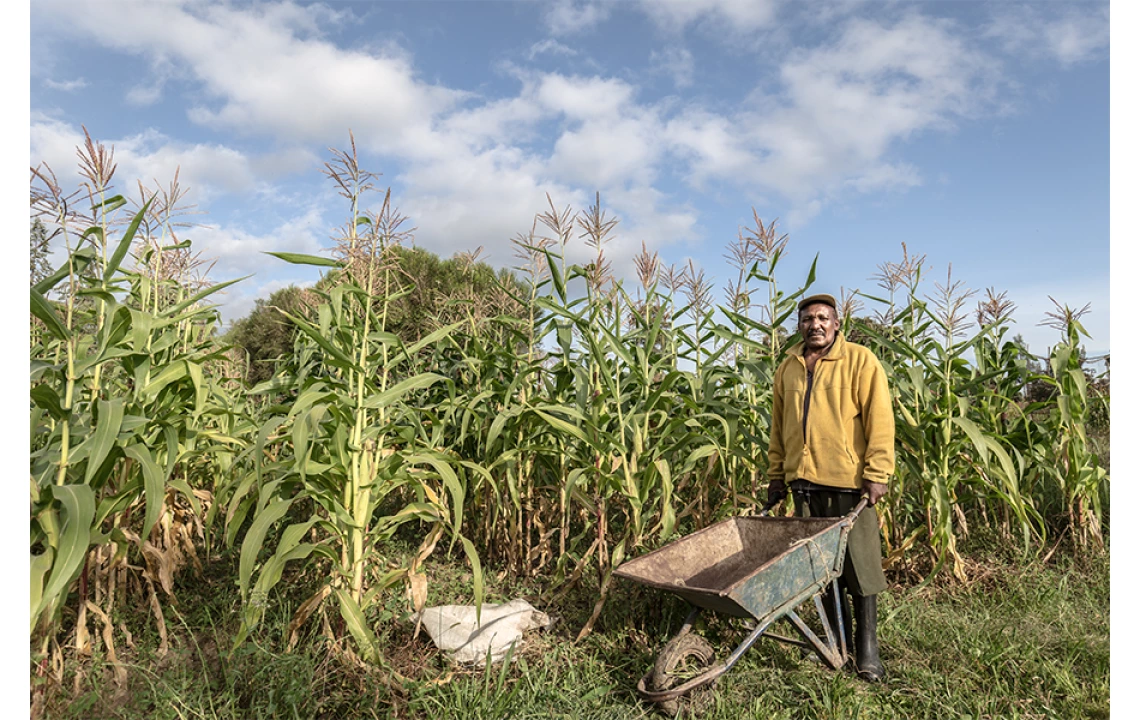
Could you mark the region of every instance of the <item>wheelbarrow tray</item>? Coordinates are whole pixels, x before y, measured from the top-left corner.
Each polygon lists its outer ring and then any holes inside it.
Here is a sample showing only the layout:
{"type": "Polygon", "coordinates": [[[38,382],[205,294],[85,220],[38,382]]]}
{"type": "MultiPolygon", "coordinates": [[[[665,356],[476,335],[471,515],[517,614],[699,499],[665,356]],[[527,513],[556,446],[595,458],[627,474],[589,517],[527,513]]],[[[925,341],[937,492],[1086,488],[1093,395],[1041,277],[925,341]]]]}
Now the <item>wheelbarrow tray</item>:
{"type": "Polygon", "coordinates": [[[641,557],[625,562],[615,572],[618,576],[679,595],[695,606],[732,616],[760,620],[794,607],[809,598],[842,573],[847,537],[846,529],[853,520],[846,518],[737,517],[725,520],[670,543],[641,557]]]}

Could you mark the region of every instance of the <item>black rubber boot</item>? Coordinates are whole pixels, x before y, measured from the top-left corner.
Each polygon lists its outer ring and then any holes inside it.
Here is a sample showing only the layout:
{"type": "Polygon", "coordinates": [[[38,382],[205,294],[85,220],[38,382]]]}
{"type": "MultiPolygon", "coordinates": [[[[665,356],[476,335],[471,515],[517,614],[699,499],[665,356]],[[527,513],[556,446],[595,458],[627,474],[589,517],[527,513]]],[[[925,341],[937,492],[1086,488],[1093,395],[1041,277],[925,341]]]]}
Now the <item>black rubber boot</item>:
{"type": "Polygon", "coordinates": [[[880,659],[877,635],[877,595],[860,596],[852,594],[855,617],[855,644],[856,668],[859,678],[869,682],[879,682],[884,678],[885,671],[880,659]]]}

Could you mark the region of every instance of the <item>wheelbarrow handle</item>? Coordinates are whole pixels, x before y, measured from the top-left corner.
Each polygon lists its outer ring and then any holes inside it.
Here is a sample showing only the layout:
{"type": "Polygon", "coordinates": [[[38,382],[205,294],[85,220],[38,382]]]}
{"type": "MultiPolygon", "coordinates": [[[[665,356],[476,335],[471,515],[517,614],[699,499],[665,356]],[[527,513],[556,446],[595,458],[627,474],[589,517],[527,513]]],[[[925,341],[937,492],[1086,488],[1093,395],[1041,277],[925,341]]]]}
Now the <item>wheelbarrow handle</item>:
{"type": "MultiPolygon", "coordinates": [[[[767,517],[772,509],[783,502],[786,497],[786,493],[764,505],[759,514],[760,517],[767,517]]],[[[852,510],[848,515],[854,519],[868,506],[869,502],[867,497],[863,496],[858,504],[852,510]]]]}
{"type": "Polygon", "coordinates": [[[765,517],[769,515],[771,510],[782,503],[786,497],[786,493],[777,498],[768,502],[768,503],[764,505],[759,513],[759,517],[765,517]]]}

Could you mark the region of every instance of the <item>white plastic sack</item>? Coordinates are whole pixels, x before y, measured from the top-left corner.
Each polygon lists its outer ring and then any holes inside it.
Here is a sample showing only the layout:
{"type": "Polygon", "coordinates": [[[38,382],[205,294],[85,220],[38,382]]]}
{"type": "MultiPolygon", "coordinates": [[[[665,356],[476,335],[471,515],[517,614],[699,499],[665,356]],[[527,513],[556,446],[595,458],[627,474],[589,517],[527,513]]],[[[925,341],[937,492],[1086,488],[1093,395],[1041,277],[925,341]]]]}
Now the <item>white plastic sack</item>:
{"type": "Polygon", "coordinates": [[[551,622],[548,616],[536,609],[523,599],[517,599],[505,604],[483,604],[479,624],[476,624],[476,607],[452,605],[424,608],[418,618],[436,646],[448,654],[458,663],[481,666],[485,664],[489,652],[493,663],[501,661],[511,646],[520,640],[525,631],[549,627],[551,622]]]}

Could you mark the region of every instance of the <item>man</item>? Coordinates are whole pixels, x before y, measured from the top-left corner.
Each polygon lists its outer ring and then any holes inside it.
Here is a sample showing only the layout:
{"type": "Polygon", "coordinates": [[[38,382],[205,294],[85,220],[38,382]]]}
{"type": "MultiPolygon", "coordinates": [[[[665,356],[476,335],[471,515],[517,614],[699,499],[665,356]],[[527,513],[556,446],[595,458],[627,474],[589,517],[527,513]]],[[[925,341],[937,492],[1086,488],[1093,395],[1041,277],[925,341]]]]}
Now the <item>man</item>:
{"type": "MultiPolygon", "coordinates": [[[[838,517],[849,513],[864,494],[870,505],[860,514],[850,532],[840,589],[843,615],[849,615],[846,593],[850,592],[854,607],[854,642],[857,672],[862,679],[876,683],[884,677],[877,641],[877,594],[888,586],[881,566],[882,555],[877,514],[873,506],[883,497],[894,468],[894,419],[885,371],[873,353],[865,347],[847,342],[841,332],[835,298],[823,293],[805,298],[799,305],[798,328],[803,341],[793,346],[775,373],[769,452],[769,503],[785,498],[790,484],[798,516],[838,517]]],[[[824,599],[831,625],[837,626],[830,589],[824,599]]],[[[844,621],[846,630],[852,626],[849,618],[844,621]]],[[[850,636],[844,633],[850,649],[850,636]]]]}

